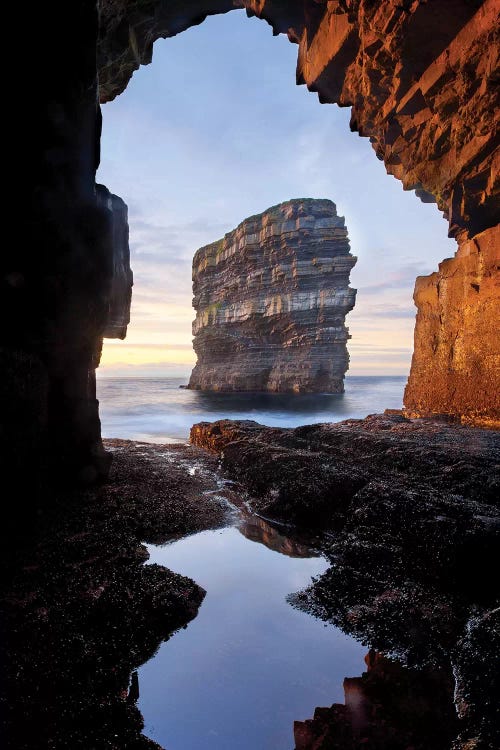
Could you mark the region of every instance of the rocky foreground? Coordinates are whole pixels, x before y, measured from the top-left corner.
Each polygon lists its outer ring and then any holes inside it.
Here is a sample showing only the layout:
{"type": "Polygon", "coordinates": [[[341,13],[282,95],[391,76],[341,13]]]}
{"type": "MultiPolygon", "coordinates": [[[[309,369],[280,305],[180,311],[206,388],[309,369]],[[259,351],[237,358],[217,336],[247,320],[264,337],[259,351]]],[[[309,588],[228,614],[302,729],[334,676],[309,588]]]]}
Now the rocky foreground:
{"type": "Polygon", "coordinates": [[[5,747],[21,750],[74,748],[120,750],[159,747],[143,735],[134,671],[153,655],[160,642],[195,617],[205,593],[192,581],[156,565],[143,565],[148,556],[143,542],[158,543],[229,523],[227,506],[220,496],[221,475],[239,480],[224,496],[282,524],[289,552],[293,552],[294,529],[305,532],[331,561],[331,567],[308,589],[290,596],[290,604],[350,632],[369,648],[366,673],[344,680],[345,704],[317,708],[312,719],[295,722],[295,750],[498,750],[498,674],[495,667],[500,644],[498,565],[500,514],[498,502],[500,450],[498,433],[425,420],[408,420],[394,413],[340,423],[282,430],[247,422],[200,423],[192,428],[192,446],[159,446],[116,440],[105,443],[115,456],[109,482],[100,487],[56,492],[51,509],[40,516],[36,535],[10,552],[8,585],[2,591],[3,629],[0,650],[5,678],[0,699],[5,747]]]}
{"type": "Polygon", "coordinates": [[[18,750],[76,750],[139,750],[159,747],[141,734],[143,719],[136,706],[137,688],[131,673],[152,656],[161,642],[195,617],[206,593],[191,580],[157,565],[143,565],[149,556],[143,542],[161,543],[204,529],[225,525],[227,510],[211,495],[203,495],[217,488],[216,461],[198,449],[184,446],[151,446],[125,441],[105,441],[114,457],[109,483],[100,487],[60,494],[55,499],[50,512],[41,517],[38,532],[28,548],[18,549],[16,559],[10,559],[12,576],[1,597],[3,630],[0,646],[3,680],[0,701],[2,747],[18,750]]]}
{"type": "MultiPolygon", "coordinates": [[[[498,433],[428,420],[409,420],[398,414],[384,414],[337,424],[312,425],[293,429],[266,428],[254,422],[201,423],[192,427],[191,442],[220,455],[225,471],[248,487],[253,508],[260,514],[299,526],[320,529],[324,534],[322,548],[333,566],[307,590],[291,598],[295,606],[336,625],[376,650],[397,657],[399,664],[415,670],[439,669],[441,682],[453,670],[456,709],[460,720],[454,748],[492,750],[500,746],[498,705],[499,679],[494,663],[500,647],[500,594],[498,581],[500,528],[500,442],[498,433]]],[[[298,750],[326,750],[331,747],[364,748],[449,747],[444,738],[435,732],[432,745],[428,736],[415,744],[415,734],[406,736],[398,730],[397,705],[402,696],[386,676],[394,672],[394,666],[372,662],[362,687],[386,684],[386,704],[364,698],[368,713],[362,728],[354,726],[344,706],[320,711],[313,721],[295,725],[298,750]]],[[[397,680],[410,703],[411,692],[400,673],[397,680]]],[[[422,716],[414,715],[415,725],[422,725],[422,716]]],[[[422,706],[422,682],[417,690],[422,706]]],[[[444,728],[444,713],[438,723],[444,728]]]]}

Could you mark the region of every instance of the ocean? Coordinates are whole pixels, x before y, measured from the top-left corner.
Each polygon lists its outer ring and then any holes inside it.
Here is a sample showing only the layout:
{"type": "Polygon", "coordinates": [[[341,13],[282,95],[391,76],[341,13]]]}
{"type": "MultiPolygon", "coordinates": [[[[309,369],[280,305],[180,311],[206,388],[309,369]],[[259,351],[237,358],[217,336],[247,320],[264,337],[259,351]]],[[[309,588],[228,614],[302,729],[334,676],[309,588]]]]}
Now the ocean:
{"type": "Polygon", "coordinates": [[[382,412],[386,408],[401,408],[406,376],[348,376],[345,380],[345,394],[278,394],[256,393],[207,393],[179,388],[186,383],[186,378],[120,378],[98,377],[98,394],[103,437],[128,439],[163,443],[187,441],[191,425],[198,422],[225,419],[254,420],[267,426],[294,427],[306,424],[340,421],[351,418],[363,418],[369,414],[382,412]]]}

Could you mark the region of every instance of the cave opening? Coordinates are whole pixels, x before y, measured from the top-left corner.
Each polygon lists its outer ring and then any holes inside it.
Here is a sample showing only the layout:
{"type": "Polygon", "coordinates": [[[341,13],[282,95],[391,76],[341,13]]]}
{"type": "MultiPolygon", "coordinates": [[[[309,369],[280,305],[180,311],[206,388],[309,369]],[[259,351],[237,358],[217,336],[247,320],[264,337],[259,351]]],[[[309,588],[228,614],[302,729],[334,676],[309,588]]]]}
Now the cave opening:
{"type": "MultiPolygon", "coordinates": [[[[155,425],[148,429],[145,421],[128,435],[123,421],[127,413],[109,403],[131,378],[165,379],[175,387],[186,382],[195,360],[191,342],[191,260],[197,248],[220,238],[246,217],[282,201],[302,196],[332,199],[346,220],[352,252],[358,259],[349,284],[357,289],[357,304],[346,320],[351,334],[347,393],[349,397],[349,379],[383,376],[398,377],[399,401],[386,392],[387,401],[378,407],[400,407],[411,358],[415,309],[411,298],[416,275],[429,273],[443,257],[453,255],[454,242],[446,237],[446,226],[435,206],[421,202],[387,175],[383,164],[373,158],[371,143],[349,132],[349,109],[318,105],[317,98],[294,81],[296,49],[283,34],[273,39],[269,27],[258,19],[242,19],[244,10],[212,17],[173,38],[155,42],[153,65],[137,70],[124,93],[104,106],[101,163],[97,178],[124,199],[129,208],[131,263],[134,273],[131,320],[125,341],[106,339],[97,379],[105,437],[186,438],[190,419],[207,409],[208,418],[238,414],[249,417],[253,407],[233,401],[226,412],[207,397],[175,393],[175,406],[165,412],[159,390],[150,382],[146,417],[155,425]],[[169,73],[182,70],[182,79],[169,73]],[[169,433],[168,421],[177,425],[169,433]]],[[[302,411],[302,419],[324,420],[360,416],[364,406],[358,402],[354,413],[334,399],[315,408],[312,398],[302,411]]],[[[268,405],[255,398],[257,412],[263,410],[269,420],[268,405]]],[[[289,405],[274,399],[279,414],[289,405]]],[[[366,413],[377,408],[371,401],[366,404],[366,413]]]]}

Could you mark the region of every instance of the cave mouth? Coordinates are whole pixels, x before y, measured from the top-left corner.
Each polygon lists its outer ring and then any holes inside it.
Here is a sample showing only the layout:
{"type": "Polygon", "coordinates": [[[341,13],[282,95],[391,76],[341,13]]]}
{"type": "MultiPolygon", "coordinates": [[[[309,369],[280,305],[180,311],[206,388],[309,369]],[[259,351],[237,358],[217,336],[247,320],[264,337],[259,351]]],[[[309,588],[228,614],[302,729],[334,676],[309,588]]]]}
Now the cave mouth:
{"type": "MultiPolygon", "coordinates": [[[[125,342],[105,340],[103,358],[98,373],[103,428],[105,437],[128,437],[109,399],[116,392],[102,376],[186,378],[174,386],[186,383],[191,367],[191,263],[195,250],[225,234],[247,216],[298,194],[332,198],[346,218],[353,253],[360,258],[351,284],[358,289],[358,305],[349,315],[351,368],[346,375],[356,377],[350,398],[325,400],[316,405],[306,397],[300,407],[284,399],[255,401],[255,419],[261,410],[271,423],[290,409],[291,424],[298,424],[297,410],[312,421],[358,417],[385,408],[401,408],[403,387],[409,370],[413,334],[414,308],[411,297],[415,275],[430,271],[440,257],[449,253],[453,243],[445,237],[443,221],[433,207],[420,202],[387,177],[383,164],[371,158],[371,145],[349,133],[349,114],[345,109],[320,107],[304,87],[296,87],[291,74],[295,51],[285,38],[273,39],[267,26],[257,19],[243,20],[238,12],[206,19],[203,24],[176,37],[155,44],[154,65],[140,68],[123,94],[103,107],[102,163],[97,177],[129,202],[130,241],[135,279],[131,323],[125,342]],[[368,398],[363,415],[361,378],[390,376],[400,393],[379,387],[377,398],[368,398]],[[183,67],[183,84],[172,80],[167,71],[183,67]],[[253,71],[255,55],[265,72],[253,71]],[[323,159],[333,143],[334,159],[323,159]],[[146,362],[160,357],[164,360],[152,366],[146,362]],[[406,244],[406,258],[398,249],[406,244]],[[213,38],[219,39],[216,53],[213,38]]],[[[186,437],[185,413],[195,396],[170,392],[180,412],[171,414],[154,394],[143,395],[152,419],[163,422],[151,432],[144,421],[135,435],[157,434],[163,437],[186,437]],[[166,420],[173,422],[174,433],[167,435],[166,420]],[[165,417],[152,416],[155,405],[165,417]]],[[[199,396],[200,403],[192,404],[192,417],[252,416],[252,403],[234,397],[226,411],[214,398],[199,396]]]]}
{"type": "MultiPolygon", "coordinates": [[[[152,61],[154,39],[173,37],[211,17],[239,8],[270,23],[274,36],[282,36],[298,46],[296,82],[317,93],[320,103],[335,103],[351,109],[349,128],[368,138],[385,169],[425,203],[434,201],[449,223],[448,235],[458,240],[459,248],[454,258],[447,248],[439,257],[446,257],[434,274],[421,277],[421,268],[412,269],[417,278],[414,297],[418,312],[411,369],[404,399],[407,414],[417,416],[441,414],[461,422],[489,426],[497,424],[496,352],[491,348],[498,292],[489,280],[495,276],[497,245],[495,183],[492,171],[495,151],[494,138],[498,96],[490,69],[495,46],[496,0],[473,3],[457,0],[452,19],[444,2],[381,6],[363,0],[351,8],[338,0],[322,4],[301,0],[293,3],[215,0],[179,10],[178,5],[127,9],[118,17],[113,3],[101,4],[101,31],[97,50],[101,102],[109,102],[124,90],[134,70],[152,61]],[[477,357],[484,344],[484,356],[477,357]]],[[[301,147],[290,152],[310,155],[316,132],[301,147]]],[[[422,222],[412,223],[402,247],[420,230],[422,222]]],[[[332,155],[332,142],[321,145],[319,159],[332,155]]],[[[232,62],[239,59],[242,50],[236,50],[232,62]]]]}

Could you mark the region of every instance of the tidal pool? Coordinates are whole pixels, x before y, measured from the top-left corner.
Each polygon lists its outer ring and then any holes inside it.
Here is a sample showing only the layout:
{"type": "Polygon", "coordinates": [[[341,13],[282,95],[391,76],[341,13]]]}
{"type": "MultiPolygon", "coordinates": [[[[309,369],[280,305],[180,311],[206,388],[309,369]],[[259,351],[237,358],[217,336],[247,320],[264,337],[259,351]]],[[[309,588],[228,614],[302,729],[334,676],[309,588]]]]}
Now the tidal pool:
{"type": "Polygon", "coordinates": [[[294,748],[293,721],[312,717],[315,707],[344,701],[343,677],[359,675],[365,668],[364,657],[367,649],[337,629],[292,608],[286,601],[287,595],[305,587],[328,567],[327,561],[309,548],[285,536],[260,518],[241,518],[238,526],[200,533],[163,546],[148,546],[151,563],[158,563],[193,579],[208,592],[196,619],[160,647],[156,655],[139,670],[139,707],[145,719],[145,734],[170,750],[288,750],[294,748]]]}

